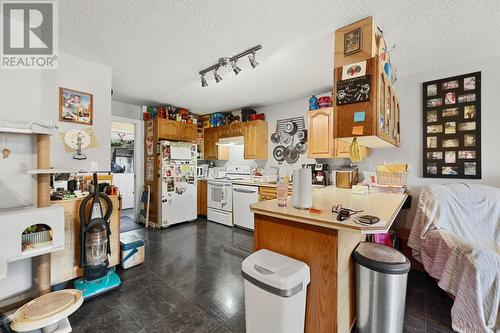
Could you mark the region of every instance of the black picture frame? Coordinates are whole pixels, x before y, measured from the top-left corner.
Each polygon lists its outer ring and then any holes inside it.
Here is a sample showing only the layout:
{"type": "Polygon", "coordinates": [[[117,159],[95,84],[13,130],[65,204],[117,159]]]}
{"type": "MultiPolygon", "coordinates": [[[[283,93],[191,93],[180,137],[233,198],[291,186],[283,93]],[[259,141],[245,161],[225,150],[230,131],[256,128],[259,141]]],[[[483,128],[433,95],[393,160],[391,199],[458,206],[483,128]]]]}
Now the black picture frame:
{"type": "Polygon", "coordinates": [[[481,179],[482,168],[481,162],[481,71],[425,82],[422,87],[423,95],[422,101],[423,117],[423,177],[432,178],[481,179]]]}
{"type": "Polygon", "coordinates": [[[344,34],[344,56],[348,56],[356,53],[361,51],[362,39],[362,33],[361,28],[357,28],[353,30],[344,34]],[[353,47],[352,49],[350,43],[352,43],[354,38],[357,38],[354,49],[353,47]],[[348,39],[350,38],[351,40],[348,39]]]}

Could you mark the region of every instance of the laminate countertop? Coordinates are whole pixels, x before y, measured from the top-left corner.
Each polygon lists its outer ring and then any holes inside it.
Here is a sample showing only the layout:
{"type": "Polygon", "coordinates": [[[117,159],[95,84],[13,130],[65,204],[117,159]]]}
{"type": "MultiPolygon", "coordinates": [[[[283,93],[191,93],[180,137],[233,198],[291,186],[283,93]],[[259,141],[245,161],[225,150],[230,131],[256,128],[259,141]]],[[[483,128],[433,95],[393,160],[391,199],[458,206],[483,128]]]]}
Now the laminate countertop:
{"type": "Polygon", "coordinates": [[[371,234],[387,232],[391,226],[405,201],[408,194],[399,194],[377,193],[373,192],[366,194],[353,194],[350,189],[341,189],[334,186],[328,186],[321,188],[316,188],[313,192],[313,207],[321,211],[312,213],[308,210],[299,209],[292,207],[291,200],[289,196],[286,207],[279,207],[276,199],[258,202],[251,205],[251,209],[254,213],[317,226],[334,229],[350,231],[363,234],[371,234]],[[332,207],[339,204],[343,207],[355,210],[363,210],[362,212],[355,214],[345,221],[337,221],[337,213],[332,213],[332,207]],[[363,215],[372,215],[378,217],[380,221],[372,225],[363,225],[354,221],[354,218],[363,215]]]}

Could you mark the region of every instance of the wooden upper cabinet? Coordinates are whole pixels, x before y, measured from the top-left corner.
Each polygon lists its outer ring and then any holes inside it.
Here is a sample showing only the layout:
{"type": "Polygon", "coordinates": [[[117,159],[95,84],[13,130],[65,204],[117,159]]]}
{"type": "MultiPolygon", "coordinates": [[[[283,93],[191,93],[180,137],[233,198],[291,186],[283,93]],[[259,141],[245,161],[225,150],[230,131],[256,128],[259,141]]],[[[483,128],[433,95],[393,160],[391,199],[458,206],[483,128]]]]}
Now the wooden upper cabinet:
{"type": "Polygon", "coordinates": [[[330,158],[334,156],[334,146],[333,135],[334,123],[333,118],[334,114],[332,107],[308,111],[308,158],[330,158]]]}
{"type": "Polygon", "coordinates": [[[158,124],[158,137],[159,139],[170,140],[178,140],[180,139],[181,129],[181,123],[176,121],[165,119],[157,118],[158,124]]]}
{"type": "Polygon", "coordinates": [[[184,141],[195,142],[197,138],[197,126],[196,124],[186,123],[182,123],[180,137],[181,135],[181,141],[184,141]]]}
{"type": "Polygon", "coordinates": [[[241,122],[234,122],[229,125],[231,136],[242,136],[243,134],[243,123],[241,122]]]}
{"type": "Polygon", "coordinates": [[[217,158],[217,148],[216,143],[218,139],[218,129],[219,128],[216,127],[212,128],[208,128],[204,130],[204,159],[209,160],[216,160],[217,158]]]}
{"type": "Polygon", "coordinates": [[[219,138],[224,138],[231,137],[230,125],[225,125],[227,126],[221,126],[217,127],[218,133],[219,138]]]}
{"type": "Polygon", "coordinates": [[[259,160],[268,160],[268,123],[264,121],[260,120],[256,120],[243,123],[244,147],[244,159],[259,160]]]}

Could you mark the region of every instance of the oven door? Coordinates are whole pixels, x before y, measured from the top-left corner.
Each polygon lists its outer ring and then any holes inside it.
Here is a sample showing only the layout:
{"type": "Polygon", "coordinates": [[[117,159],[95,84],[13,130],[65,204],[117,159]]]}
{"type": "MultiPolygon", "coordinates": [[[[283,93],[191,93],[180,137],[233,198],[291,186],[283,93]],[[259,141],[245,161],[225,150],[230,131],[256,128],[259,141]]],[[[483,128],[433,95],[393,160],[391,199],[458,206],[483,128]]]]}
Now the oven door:
{"type": "Polygon", "coordinates": [[[230,183],[217,182],[213,181],[208,181],[208,191],[207,195],[208,207],[211,208],[227,211],[232,211],[232,187],[230,183]]]}

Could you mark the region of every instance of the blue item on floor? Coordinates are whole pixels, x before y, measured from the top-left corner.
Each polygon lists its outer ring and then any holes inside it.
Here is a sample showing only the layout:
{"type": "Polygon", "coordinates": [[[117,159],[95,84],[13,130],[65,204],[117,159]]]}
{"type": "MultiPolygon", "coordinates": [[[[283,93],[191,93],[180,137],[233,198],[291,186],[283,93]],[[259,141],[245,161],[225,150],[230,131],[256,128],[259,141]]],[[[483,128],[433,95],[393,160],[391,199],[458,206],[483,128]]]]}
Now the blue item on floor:
{"type": "Polygon", "coordinates": [[[114,271],[110,269],[104,277],[94,280],[90,281],[86,281],[82,278],[75,281],[74,286],[77,289],[81,291],[85,300],[95,297],[99,295],[113,290],[118,288],[121,284],[121,280],[118,274],[114,271]]]}

